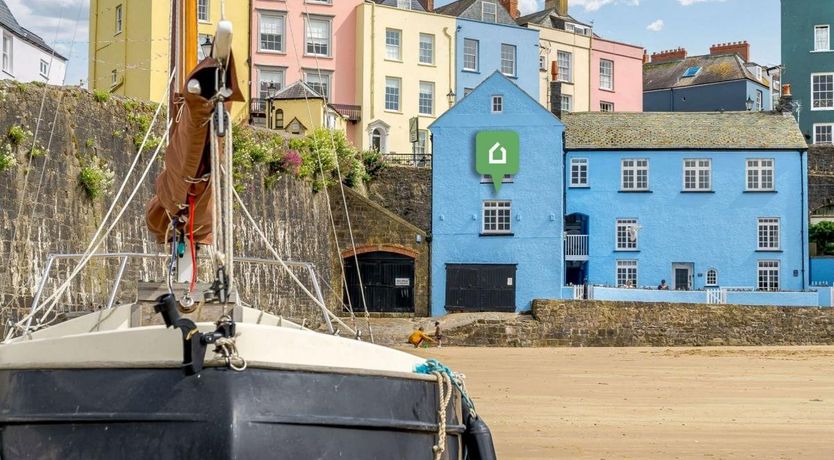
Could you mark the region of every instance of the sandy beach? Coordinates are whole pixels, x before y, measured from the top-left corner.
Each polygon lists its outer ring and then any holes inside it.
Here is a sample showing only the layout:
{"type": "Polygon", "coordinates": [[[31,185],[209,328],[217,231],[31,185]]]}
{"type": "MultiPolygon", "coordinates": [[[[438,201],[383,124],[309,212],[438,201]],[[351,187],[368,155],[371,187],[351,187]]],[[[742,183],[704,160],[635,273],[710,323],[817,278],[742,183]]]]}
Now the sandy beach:
{"type": "Polygon", "coordinates": [[[830,459],[834,454],[834,347],[678,348],[443,348],[419,349],[419,355],[436,358],[462,374],[481,414],[491,427],[500,459],[611,458],[655,459],[697,458],[794,459],[830,459]]]}

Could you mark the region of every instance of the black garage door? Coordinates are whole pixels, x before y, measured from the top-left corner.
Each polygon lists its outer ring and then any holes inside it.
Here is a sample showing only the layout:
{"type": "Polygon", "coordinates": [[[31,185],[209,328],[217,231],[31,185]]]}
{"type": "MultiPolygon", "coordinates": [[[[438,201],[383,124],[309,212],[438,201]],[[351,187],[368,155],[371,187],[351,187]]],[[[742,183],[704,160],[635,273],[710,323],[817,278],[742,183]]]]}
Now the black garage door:
{"type": "Polygon", "coordinates": [[[516,265],[474,264],[446,264],[446,309],[453,311],[499,311],[514,312],[516,307],[515,298],[515,291],[516,265]]]}
{"type": "Polygon", "coordinates": [[[372,252],[358,255],[359,271],[357,272],[355,257],[350,257],[344,259],[347,284],[344,294],[344,305],[349,305],[348,296],[355,312],[363,311],[359,274],[365,289],[365,300],[369,312],[414,312],[414,259],[404,255],[386,252],[372,252]]]}

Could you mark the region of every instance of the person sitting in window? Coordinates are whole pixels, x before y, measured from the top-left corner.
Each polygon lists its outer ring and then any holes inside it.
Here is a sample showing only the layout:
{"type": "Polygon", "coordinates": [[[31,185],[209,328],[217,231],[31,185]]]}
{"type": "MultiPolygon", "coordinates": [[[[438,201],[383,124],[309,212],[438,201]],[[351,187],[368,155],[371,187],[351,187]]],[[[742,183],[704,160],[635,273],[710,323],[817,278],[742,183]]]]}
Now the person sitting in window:
{"type": "Polygon", "coordinates": [[[669,290],[669,287],[666,282],[665,279],[662,279],[660,285],[656,288],[659,290],[669,290]]]}

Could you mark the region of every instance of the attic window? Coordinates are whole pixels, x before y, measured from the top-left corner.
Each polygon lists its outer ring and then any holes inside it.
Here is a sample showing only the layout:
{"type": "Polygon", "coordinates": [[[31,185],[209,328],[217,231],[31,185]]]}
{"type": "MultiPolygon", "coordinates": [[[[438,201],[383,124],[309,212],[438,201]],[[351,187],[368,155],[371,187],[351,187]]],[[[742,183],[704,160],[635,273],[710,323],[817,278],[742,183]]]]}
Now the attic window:
{"type": "Polygon", "coordinates": [[[494,95],[496,96],[492,96],[492,113],[499,113],[503,112],[503,96],[499,95],[494,95]]]}
{"type": "Polygon", "coordinates": [[[687,77],[693,77],[698,74],[701,69],[702,68],[698,66],[694,66],[686,69],[682,77],[686,78],[687,77]]]}

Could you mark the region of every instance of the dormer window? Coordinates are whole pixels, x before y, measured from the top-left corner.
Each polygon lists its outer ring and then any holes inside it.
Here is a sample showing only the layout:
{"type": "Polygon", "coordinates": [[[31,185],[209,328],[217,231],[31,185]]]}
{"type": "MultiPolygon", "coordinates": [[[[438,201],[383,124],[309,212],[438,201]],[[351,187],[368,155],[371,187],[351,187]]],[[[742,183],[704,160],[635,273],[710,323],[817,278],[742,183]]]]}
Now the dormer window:
{"type": "Polygon", "coordinates": [[[698,66],[694,66],[686,69],[682,76],[684,78],[693,77],[697,75],[701,69],[702,68],[698,66]]]}
{"type": "Polygon", "coordinates": [[[410,10],[411,9],[411,0],[397,0],[397,8],[410,10]]]}
{"type": "Polygon", "coordinates": [[[482,2],[482,21],[486,22],[495,23],[497,22],[497,7],[496,3],[490,2],[482,2]]]}
{"type": "Polygon", "coordinates": [[[494,95],[496,96],[492,96],[492,113],[502,113],[503,111],[503,96],[499,95],[494,95]]]}

